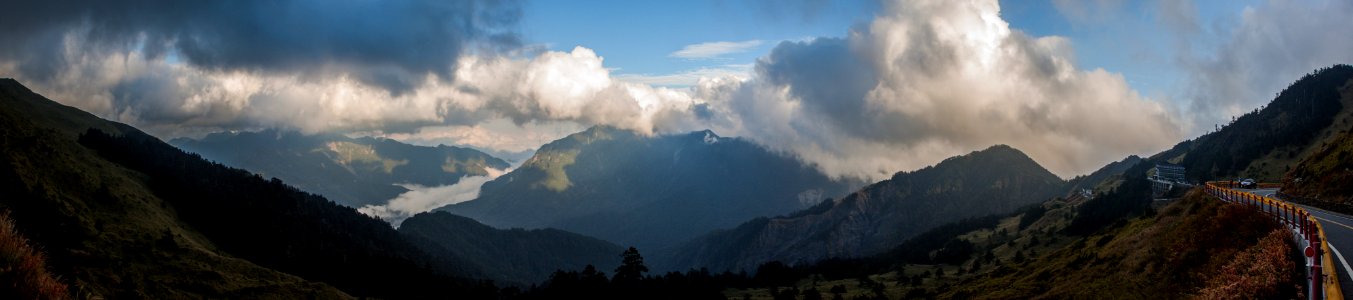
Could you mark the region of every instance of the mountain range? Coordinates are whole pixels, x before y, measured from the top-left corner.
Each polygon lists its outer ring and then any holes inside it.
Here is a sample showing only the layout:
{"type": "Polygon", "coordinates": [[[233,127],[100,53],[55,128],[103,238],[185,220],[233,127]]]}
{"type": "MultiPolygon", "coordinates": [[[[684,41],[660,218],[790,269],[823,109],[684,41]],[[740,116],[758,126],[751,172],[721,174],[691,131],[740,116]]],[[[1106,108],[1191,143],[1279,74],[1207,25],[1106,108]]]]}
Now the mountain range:
{"type": "Polygon", "coordinates": [[[477,199],[438,209],[465,216],[495,227],[556,228],[596,237],[625,246],[638,246],[645,249],[659,249],[671,246],[716,229],[729,228],[752,218],[782,214],[813,206],[833,195],[843,194],[853,186],[851,181],[833,179],[794,158],[773,152],[743,139],[722,137],[708,130],[683,134],[646,136],[629,130],[598,126],[543,145],[535,155],[513,171],[484,184],[477,199]]]}
{"type": "MultiPolygon", "coordinates": [[[[569,282],[606,288],[605,270],[632,268],[639,254],[631,248],[620,265],[621,245],[645,248],[654,270],[707,268],[609,285],[621,289],[659,282],[669,289],[738,290],[739,296],[794,287],[869,290],[876,295],[967,298],[975,293],[1019,297],[1085,295],[1082,288],[1129,293],[1140,290],[1119,285],[1132,278],[1157,280],[1146,293],[1193,293],[1198,287],[1227,286],[1223,270],[1233,265],[1198,253],[1228,253],[1281,262],[1286,241],[1285,233],[1264,235],[1273,225],[1194,193],[1160,210],[1151,199],[1147,172],[1156,162],[1184,165],[1188,182],[1247,177],[1284,179],[1283,192],[1337,211],[1346,198],[1353,111],[1353,67],[1338,65],[1308,74],[1278,94],[1272,102],[1219,129],[1147,158],[1133,156],[1065,182],[1016,149],[999,144],[856,189],[858,183],[830,178],[798,160],[738,138],[720,137],[709,130],[667,135],[646,135],[611,127],[595,127],[545,145],[520,167],[483,185],[480,198],[412,216],[399,228],[268,175],[286,172],[235,169],[172,146],[137,129],[50,101],[11,79],[0,79],[0,208],[13,222],[13,231],[0,234],[5,241],[24,240],[47,257],[43,266],[81,298],[424,298],[428,297],[521,298],[521,292],[568,291],[569,282]],[[707,269],[757,271],[754,276],[710,273],[707,269]],[[1175,251],[1202,238],[1219,242],[1175,251]],[[1075,277],[1060,277],[1056,271],[1076,266],[1075,277]],[[1151,267],[1158,261],[1183,261],[1168,268],[1151,267]],[[1087,278],[1111,272],[1109,281],[1087,278]],[[519,287],[499,290],[493,281],[519,287]]],[[[308,172],[346,174],[354,185],[439,184],[507,163],[446,147],[401,146],[387,140],[265,131],[208,136],[212,148],[233,147],[241,160],[249,153],[308,172]],[[270,140],[284,145],[263,152],[270,140]]]]}

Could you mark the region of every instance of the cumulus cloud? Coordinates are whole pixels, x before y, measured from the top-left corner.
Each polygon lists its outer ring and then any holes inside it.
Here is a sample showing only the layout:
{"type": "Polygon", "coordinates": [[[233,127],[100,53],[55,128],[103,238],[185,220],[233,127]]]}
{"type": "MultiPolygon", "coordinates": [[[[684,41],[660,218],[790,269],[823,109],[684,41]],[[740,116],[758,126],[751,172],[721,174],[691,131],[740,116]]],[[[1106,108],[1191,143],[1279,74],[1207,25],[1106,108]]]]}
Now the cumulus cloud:
{"type": "Polygon", "coordinates": [[[521,16],[520,5],[513,1],[351,1],[299,0],[276,1],[260,0],[228,1],[118,0],[55,0],[8,3],[0,15],[0,38],[7,46],[0,50],[0,56],[20,62],[16,67],[31,77],[45,79],[59,76],[66,66],[60,50],[85,52],[92,55],[109,52],[123,52],[128,48],[141,48],[141,55],[156,58],[172,54],[197,68],[222,71],[253,71],[320,76],[341,72],[357,80],[400,93],[422,82],[427,73],[450,79],[457,57],[471,46],[493,49],[513,48],[520,44],[511,29],[521,16]],[[82,31],[80,49],[70,49],[67,37],[71,31],[82,31]]]}
{"type": "MultiPolygon", "coordinates": [[[[1265,1],[1243,11],[1235,27],[1218,34],[1225,37],[1215,49],[1204,54],[1181,51],[1178,62],[1186,70],[1187,90],[1183,91],[1190,100],[1189,112],[1203,128],[1211,128],[1213,124],[1225,124],[1231,117],[1240,115],[1271,101],[1276,94],[1297,78],[1316,69],[1339,63],[1353,63],[1353,35],[1346,30],[1353,27],[1353,2],[1338,0],[1305,0],[1301,1],[1265,1]]],[[[1196,30],[1180,30],[1181,40],[1188,41],[1205,32],[1196,30]]]]}
{"type": "Polygon", "coordinates": [[[0,63],[0,74],[10,74],[50,97],[115,120],[136,125],[160,136],[180,136],[225,129],[286,128],[307,133],[345,131],[415,132],[425,126],[471,126],[499,119],[510,120],[521,127],[529,123],[607,124],[651,134],[654,124],[681,123],[694,101],[681,91],[613,80],[599,55],[582,46],[568,52],[545,52],[527,57],[499,55],[466,55],[458,59],[450,81],[429,73],[410,90],[396,94],[343,72],[324,77],[312,77],[304,74],[208,69],[147,54],[143,49],[104,53],[84,52],[89,31],[72,31],[65,35],[62,49],[56,51],[63,63],[54,78],[43,79],[24,71],[17,62],[0,63]]]}
{"type": "Polygon", "coordinates": [[[579,46],[568,52],[547,52],[528,60],[499,57],[471,57],[464,59],[457,73],[457,82],[461,87],[447,95],[471,109],[485,109],[508,118],[519,124],[534,121],[569,121],[585,124],[607,124],[646,133],[654,133],[655,126],[686,122],[687,112],[696,102],[688,94],[678,90],[624,82],[615,80],[603,65],[603,59],[590,49],[579,46]]]}
{"type": "Polygon", "coordinates": [[[456,184],[432,187],[426,187],[418,185],[401,185],[410,190],[392,199],[385,205],[368,205],[358,208],[358,212],[386,220],[396,227],[400,225],[402,221],[416,214],[444,206],[476,199],[483,184],[510,171],[490,168],[485,168],[489,175],[485,176],[464,176],[456,184]]]}
{"type": "Polygon", "coordinates": [[[1100,70],[1077,70],[1070,41],[1060,37],[1032,37],[1011,28],[1000,18],[998,2],[994,1],[895,1],[885,4],[885,9],[870,25],[852,30],[846,38],[822,38],[807,42],[784,42],[758,62],[753,80],[727,83],[713,82],[700,85],[695,94],[712,105],[715,112],[735,117],[711,118],[723,131],[739,133],[770,146],[796,153],[831,174],[880,179],[896,171],[919,168],[950,156],[1000,143],[1017,147],[1054,172],[1066,176],[1088,172],[1102,164],[1130,154],[1154,152],[1180,140],[1178,119],[1159,102],[1139,96],[1119,75],[1100,70]]]}
{"type": "Polygon", "coordinates": [[[674,52],[668,56],[672,57],[690,59],[710,59],[719,58],[724,55],[745,52],[764,43],[760,40],[750,40],[739,42],[730,42],[726,41],[710,42],[688,45],[679,50],[674,52]]]}

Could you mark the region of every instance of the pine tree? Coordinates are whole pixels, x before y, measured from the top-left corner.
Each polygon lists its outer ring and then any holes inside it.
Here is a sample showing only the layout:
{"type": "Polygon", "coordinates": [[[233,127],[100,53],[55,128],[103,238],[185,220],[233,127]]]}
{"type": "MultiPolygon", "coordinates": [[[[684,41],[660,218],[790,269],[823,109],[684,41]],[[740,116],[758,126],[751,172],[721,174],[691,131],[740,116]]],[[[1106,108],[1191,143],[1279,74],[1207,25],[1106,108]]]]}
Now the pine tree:
{"type": "Polygon", "coordinates": [[[624,284],[637,282],[644,277],[642,275],[650,270],[644,264],[643,259],[636,247],[631,247],[621,254],[622,258],[622,264],[615,269],[615,274],[611,281],[624,284]]]}

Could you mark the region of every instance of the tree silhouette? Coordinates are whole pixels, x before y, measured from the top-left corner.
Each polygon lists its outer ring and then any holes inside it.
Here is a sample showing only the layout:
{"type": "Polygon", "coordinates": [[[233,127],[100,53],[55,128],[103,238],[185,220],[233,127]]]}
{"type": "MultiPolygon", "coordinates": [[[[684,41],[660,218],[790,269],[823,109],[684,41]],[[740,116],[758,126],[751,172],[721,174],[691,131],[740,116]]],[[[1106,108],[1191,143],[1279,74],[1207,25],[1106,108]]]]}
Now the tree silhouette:
{"type": "Polygon", "coordinates": [[[615,269],[615,274],[612,280],[617,283],[624,284],[637,282],[643,278],[643,273],[650,271],[644,264],[643,259],[636,247],[629,247],[626,251],[621,254],[622,258],[622,264],[615,269]]]}

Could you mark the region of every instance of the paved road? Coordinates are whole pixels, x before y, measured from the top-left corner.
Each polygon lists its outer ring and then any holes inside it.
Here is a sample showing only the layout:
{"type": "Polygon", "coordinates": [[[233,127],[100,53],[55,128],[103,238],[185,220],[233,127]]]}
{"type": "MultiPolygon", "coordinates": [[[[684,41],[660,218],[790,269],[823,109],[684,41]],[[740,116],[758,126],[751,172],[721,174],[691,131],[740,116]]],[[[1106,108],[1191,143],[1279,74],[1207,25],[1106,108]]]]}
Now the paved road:
{"type": "MultiPolygon", "coordinates": [[[[1353,289],[1353,277],[1349,277],[1353,272],[1348,259],[1353,259],[1353,248],[1353,217],[1308,206],[1292,203],[1306,210],[1321,223],[1327,237],[1336,266],[1323,266],[1327,268],[1333,267],[1337,269],[1341,289],[1346,294],[1353,289]]],[[[1277,189],[1258,189],[1252,190],[1236,189],[1258,195],[1276,198],[1277,189]]]]}

